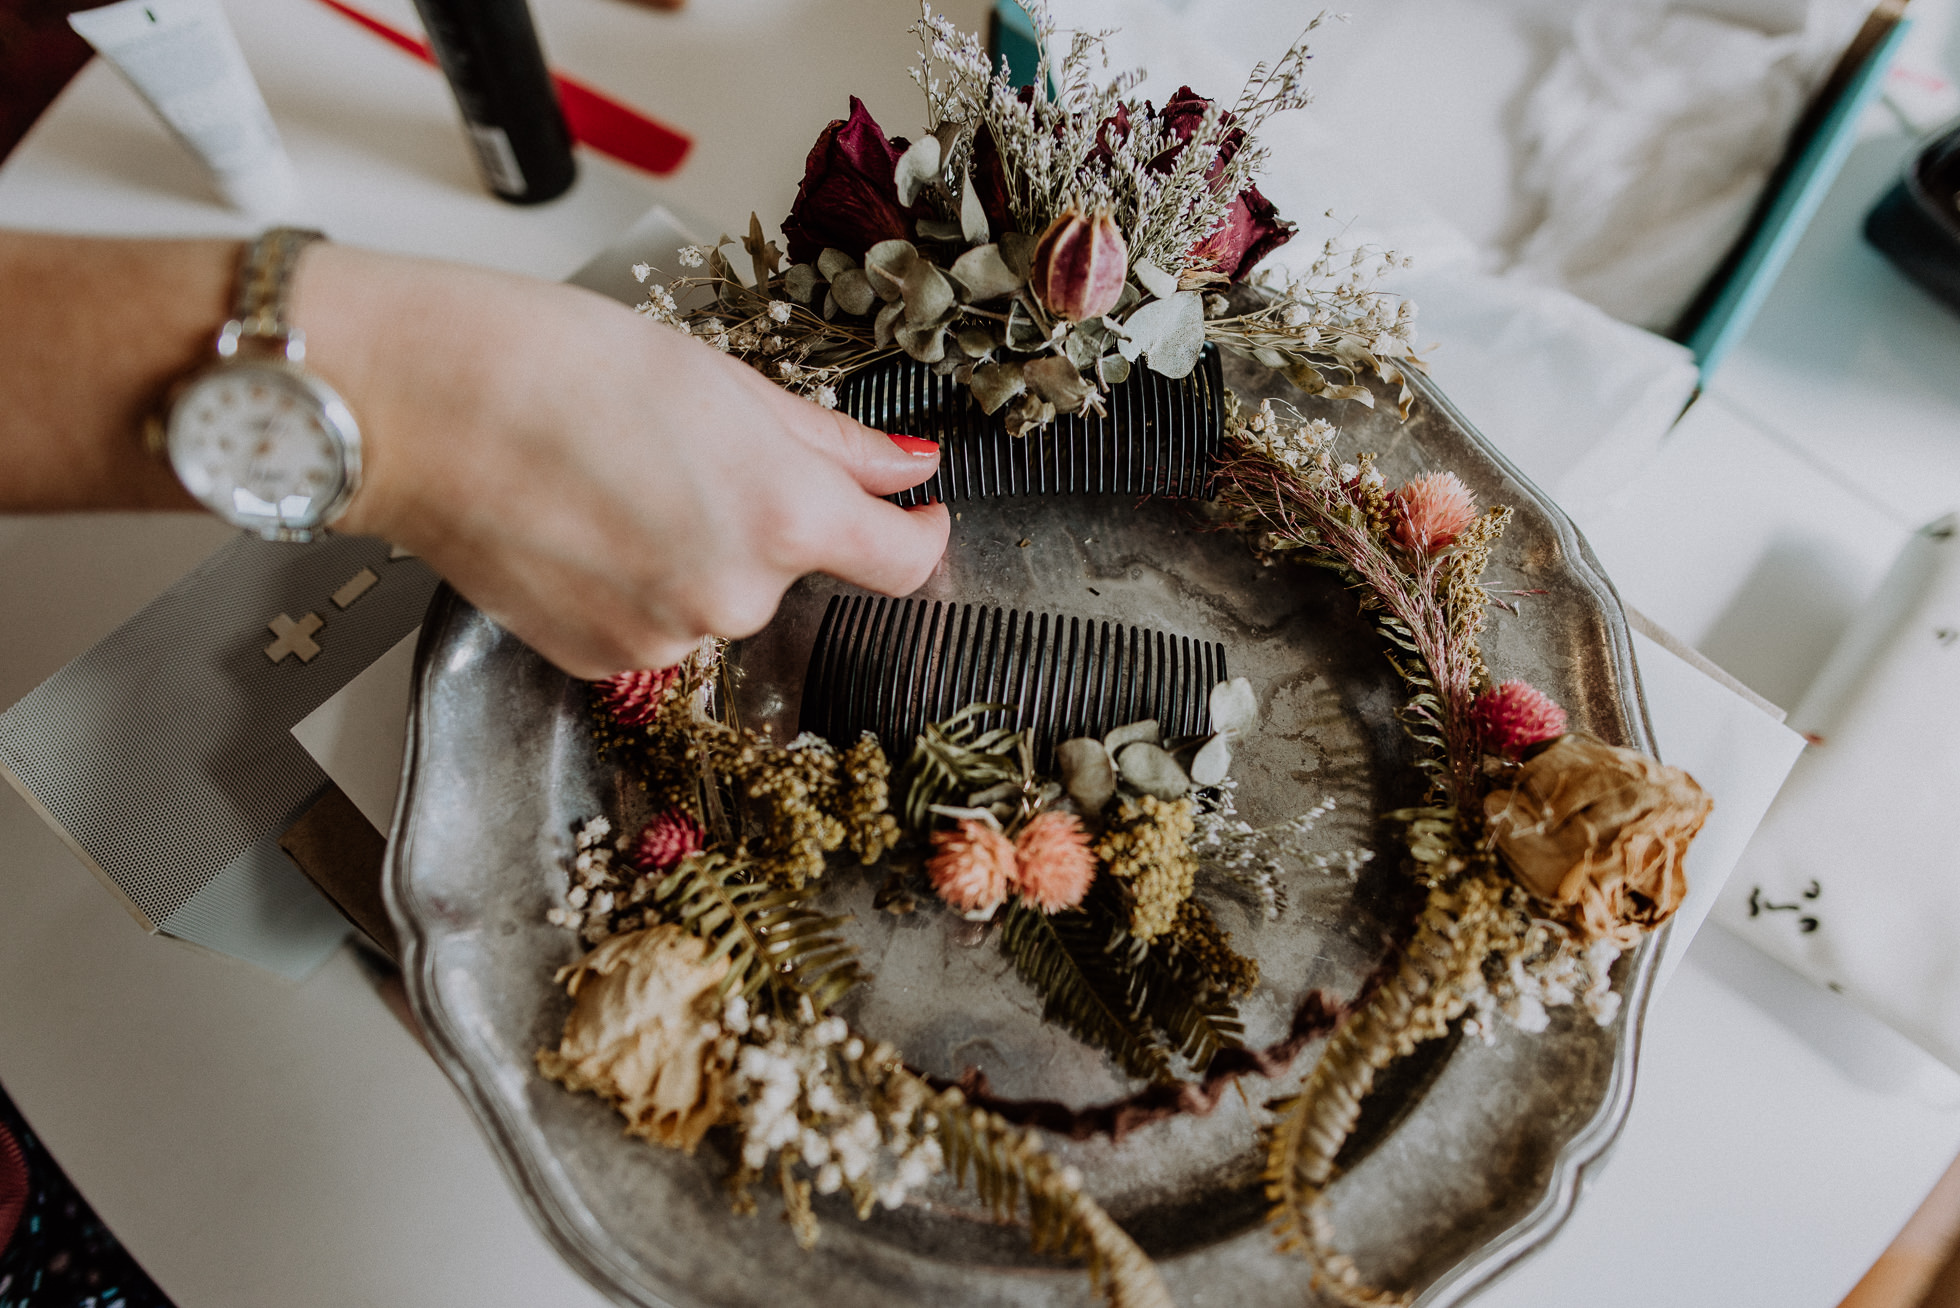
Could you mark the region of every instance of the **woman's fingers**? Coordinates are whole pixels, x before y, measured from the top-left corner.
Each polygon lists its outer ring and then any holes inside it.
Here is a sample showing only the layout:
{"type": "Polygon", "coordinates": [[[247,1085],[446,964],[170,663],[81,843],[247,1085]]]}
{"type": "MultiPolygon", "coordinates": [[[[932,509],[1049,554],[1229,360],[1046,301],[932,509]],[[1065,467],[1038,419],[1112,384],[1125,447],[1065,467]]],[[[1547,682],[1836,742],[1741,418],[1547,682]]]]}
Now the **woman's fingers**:
{"type": "Polygon", "coordinates": [[[866,499],[850,506],[836,520],[823,549],[813,558],[812,569],[866,589],[894,596],[907,595],[925,583],[946,550],[951,518],[944,505],[934,504],[905,509],[880,500],[866,499]]]}
{"type": "Polygon", "coordinates": [[[936,442],[900,433],[886,434],[864,425],[837,410],[827,410],[767,383],[772,393],[769,401],[779,414],[786,429],[805,444],[843,467],[868,494],[887,496],[923,483],[938,470],[940,450],[936,442]]]}

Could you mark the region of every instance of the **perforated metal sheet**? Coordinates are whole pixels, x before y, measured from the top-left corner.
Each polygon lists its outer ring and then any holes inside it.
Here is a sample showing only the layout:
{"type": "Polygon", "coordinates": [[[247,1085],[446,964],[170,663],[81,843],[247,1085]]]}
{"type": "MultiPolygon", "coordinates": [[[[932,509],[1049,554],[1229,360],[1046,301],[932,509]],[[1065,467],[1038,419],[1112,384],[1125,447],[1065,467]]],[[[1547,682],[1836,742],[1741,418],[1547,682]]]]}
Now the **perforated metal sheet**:
{"type": "Polygon", "coordinates": [[[283,830],[325,785],[326,777],[290,734],[290,728],[417,625],[434,590],[435,576],[414,558],[390,562],[385,542],[340,536],[305,546],[271,543],[243,535],[224,546],[121,627],[0,715],[0,764],[151,925],[167,929],[172,916],[270,830],[283,830]],[[279,613],[298,618],[310,611],[325,620],[313,635],[321,651],[307,663],[292,655],[274,665],[263,651],[274,638],[266,624],[279,613]],[[381,580],[344,612],[330,597],[365,566],[381,580]]]}

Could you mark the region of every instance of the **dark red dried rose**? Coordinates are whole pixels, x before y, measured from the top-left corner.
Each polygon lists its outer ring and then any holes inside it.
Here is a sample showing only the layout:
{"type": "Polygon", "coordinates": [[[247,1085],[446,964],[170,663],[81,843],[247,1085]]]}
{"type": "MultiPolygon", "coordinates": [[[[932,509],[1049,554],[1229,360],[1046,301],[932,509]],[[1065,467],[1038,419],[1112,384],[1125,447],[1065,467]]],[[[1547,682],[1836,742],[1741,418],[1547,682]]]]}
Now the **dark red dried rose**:
{"type": "Polygon", "coordinates": [[[894,167],[910,143],[902,138],[886,138],[859,99],[853,95],[848,119],[831,121],[808,154],[804,178],[783,230],[791,263],[813,263],[825,248],[837,248],[859,260],[872,245],[888,239],[912,239],[915,219],[929,212],[920,204],[908,208],[899,204],[894,167]]]}
{"type": "Polygon", "coordinates": [[[1191,258],[1194,267],[1209,267],[1234,281],[1249,273],[1265,256],[1291,239],[1296,229],[1294,224],[1279,218],[1275,208],[1253,185],[1248,187],[1235,198],[1223,222],[1193,248],[1191,258]]]}
{"type": "MultiPolygon", "coordinates": [[[[1209,268],[1235,280],[1250,271],[1260,260],[1292,238],[1295,226],[1279,219],[1275,207],[1252,185],[1236,195],[1225,218],[1213,232],[1194,246],[1189,256],[1194,267],[1209,268]]],[[[1150,161],[1152,170],[1168,173],[1198,130],[1213,102],[1182,86],[1156,115],[1176,140],[1150,161]]],[[[1221,115],[1220,123],[1227,128],[1204,175],[1214,183],[1247,139],[1243,130],[1232,126],[1234,117],[1228,112],[1221,115]]]]}
{"type": "Polygon", "coordinates": [[[1011,211],[1003,163],[996,144],[988,128],[983,124],[975,134],[969,167],[971,183],[977,193],[995,238],[1016,228],[1011,211]]]}

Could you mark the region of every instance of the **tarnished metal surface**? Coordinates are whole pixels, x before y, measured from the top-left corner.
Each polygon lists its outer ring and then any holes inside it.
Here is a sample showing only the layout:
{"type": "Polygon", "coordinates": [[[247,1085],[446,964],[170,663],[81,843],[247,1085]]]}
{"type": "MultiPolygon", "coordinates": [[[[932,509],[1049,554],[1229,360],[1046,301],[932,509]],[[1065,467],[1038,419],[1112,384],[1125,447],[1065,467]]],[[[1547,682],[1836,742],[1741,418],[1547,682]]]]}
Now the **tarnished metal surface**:
{"type": "MultiPolygon", "coordinates": [[[[824,1236],[815,1252],[800,1252],[768,1199],[759,1219],[732,1217],[720,1181],[731,1163],[709,1144],[693,1159],[626,1139],[610,1109],[540,1078],[531,1055],[556,1037],[567,1007],[550,974],[581,951],[569,933],[543,920],[564,891],[575,826],[594,813],[634,816],[635,787],[593,755],[585,691],[467,605],[445,593],[424,626],[410,753],[386,879],[416,1012],[541,1226],[573,1264],[622,1304],[703,1305],[1072,1305],[1091,1301],[1080,1270],[1030,1256],[1019,1231],[989,1226],[966,1195],[945,1185],[866,1223],[820,1200],[824,1236]]],[[[1276,923],[1214,896],[1236,946],[1259,958],[1264,981],[1243,1007],[1251,1042],[1278,1038],[1305,988],[1352,995],[1414,904],[1376,814],[1416,798],[1408,745],[1392,715],[1400,695],[1373,634],[1330,574],[1302,565],[1261,566],[1232,533],[1211,531],[1188,504],[1051,498],[962,503],[950,553],[921,595],[1147,625],[1225,643],[1232,672],[1252,679],[1265,717],[1235,762],[1241,812],[1257,823],[1282,819],[1331,796],[1338,807],[1316,832],[1323,850],[1375,846],[1382,854],[1359,878],[1302,875],[1288,887],[1291,909],[1276,923]]],[[[1362,1270],[1382,1283],[1421,1289],[1423,1305],[1455,1304],[1554,1231],[1625,1116],[1656,939],[1621,964],[1622,1014],[1605,1029],[1567,1008],[1544,1034],[1458,1043],[1383,1142],[1353,1159],[1331,1193],[1336,1221],[1362,1270]]],[[[1321,411],[1346,427],[1345,449],[1374,449],[1391,483],[1425,470],[1455,470],[1484,501],[1518,510],[1486,581],[1514,592],[1518,614],[1494,611],[1484,648],[1499,676],[1527,678],[1566,704],[1575,723],[1611,741],[1651,748],[1619,602],[1570,524],[1427,388],[1407,424],[1349,404],[1321,411]]],[[[877,980],[847,1001],[849,1017],[932,1073],[983,1067],[1001,1094],[1097,1103],[1130,1088],[1103,1056],[1039,1020],[1037,1002],[996,947],[937,910],[895,919],[870,907],[881,870],[835,872],[829,902],[856,915],[852,930],[877,980]]],[[[1312,1047],[1283,1082],[1249,1081],[1211,1116],[1157,1123],[1122,1142],[1053,1143],[1160,1264],[1180,1305],[1312,1304],[1305,1264],[1273,1251],[1258,1183],[1260,1103],[1293,1089],[1318,1052],[1312,1047]]],[[[794,588],[771,627],[735,651],[743,723],[794,734],[806,658],[834,583],[818,577],[794,588]]],[[[1244,397],[1291,388],[1241,367],[1227,378],[1244,397]]]]}

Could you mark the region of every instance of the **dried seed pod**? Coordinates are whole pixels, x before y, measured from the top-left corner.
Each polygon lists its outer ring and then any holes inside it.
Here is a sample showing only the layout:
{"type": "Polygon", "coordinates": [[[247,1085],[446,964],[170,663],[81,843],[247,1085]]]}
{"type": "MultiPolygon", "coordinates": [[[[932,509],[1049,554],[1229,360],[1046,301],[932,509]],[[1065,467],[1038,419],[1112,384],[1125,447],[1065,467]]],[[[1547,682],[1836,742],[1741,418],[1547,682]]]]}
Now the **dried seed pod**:
{"type": "Polygon", "coordinates": [[[1052,222],[1036,246],[1030,271],[1030,285],[1041,304],[1056,317],[1075,322],[1098,318],[1116,308],[1128,273],[1128,248],[1122,233],[1107,210],[1089,216],[1070,210],[1052,222]]]}

